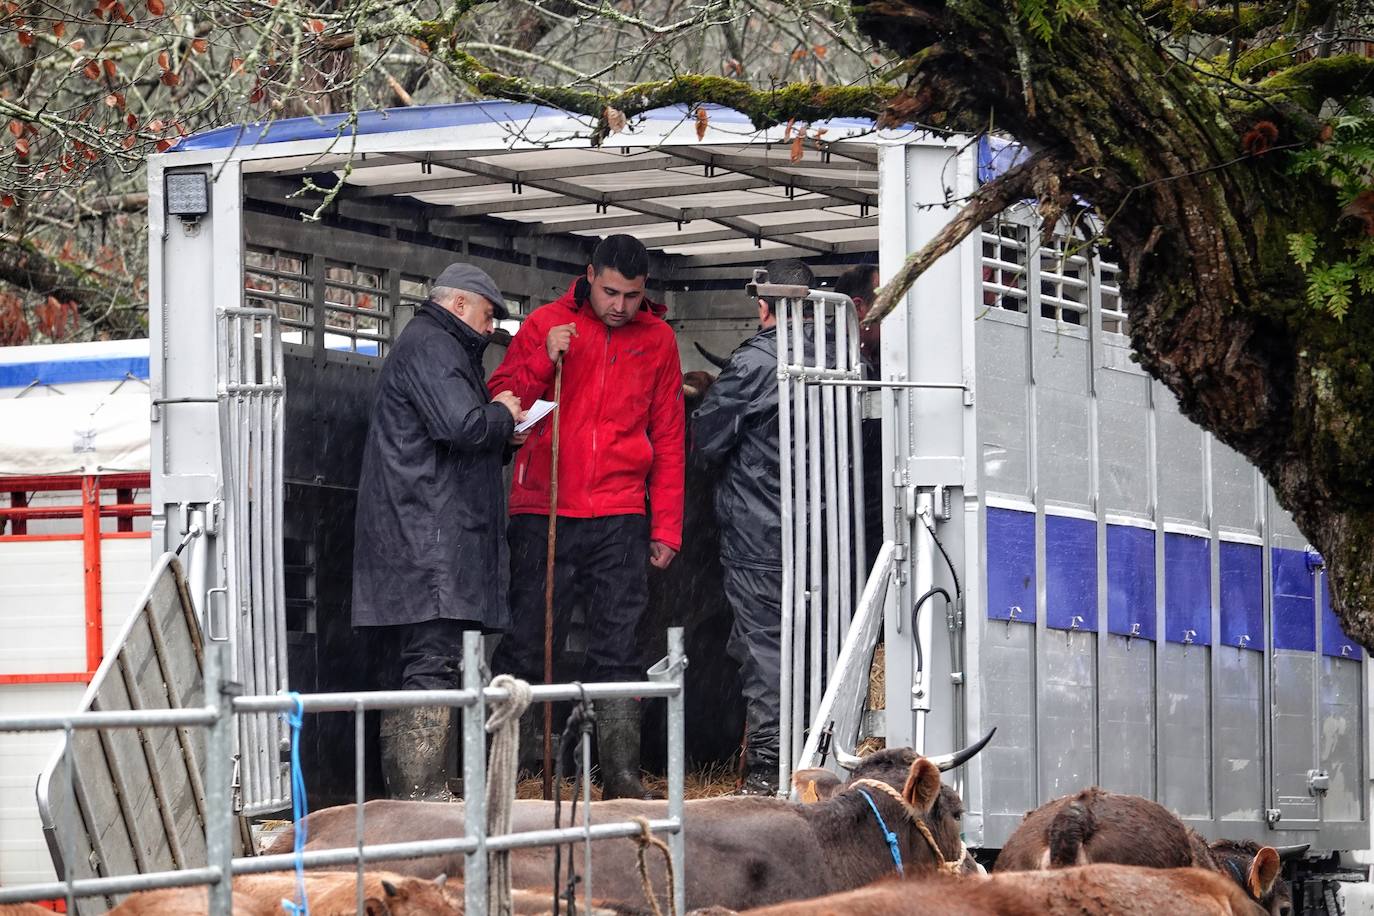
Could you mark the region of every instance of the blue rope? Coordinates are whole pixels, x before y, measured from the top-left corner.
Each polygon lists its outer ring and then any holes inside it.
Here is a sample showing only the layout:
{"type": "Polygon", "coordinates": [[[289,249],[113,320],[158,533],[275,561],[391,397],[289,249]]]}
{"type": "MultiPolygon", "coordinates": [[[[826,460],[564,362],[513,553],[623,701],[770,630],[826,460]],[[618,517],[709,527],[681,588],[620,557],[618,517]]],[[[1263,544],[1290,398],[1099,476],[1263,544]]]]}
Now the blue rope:
{"type": "Polygon", "coordinates": [[[889,830],[872,797],[865,789],[859,788],[858,792],[864,797],[873,813],[889,847],[896,871],[899,876],[905,876],[898,838],[896,834],[889,830]]]}
{"type": "Polygon", "coordinates": [[[296,916],[309,916],[309,908],[305,885],[304,861],[303,857],[307,836],[306,816],[308,812],[305,785],[300,759],[300,733],[303,723],[303,706],[299,692],[291,691],[286,693],[293,701],[296,709],[283,715],[291,730],[291,748],[290,755],[292,790],[292,806],[294,826],[294,845],[296,880],[296,898],[294,902],[283,899],[282,904],[285,909],[296,916]]]}

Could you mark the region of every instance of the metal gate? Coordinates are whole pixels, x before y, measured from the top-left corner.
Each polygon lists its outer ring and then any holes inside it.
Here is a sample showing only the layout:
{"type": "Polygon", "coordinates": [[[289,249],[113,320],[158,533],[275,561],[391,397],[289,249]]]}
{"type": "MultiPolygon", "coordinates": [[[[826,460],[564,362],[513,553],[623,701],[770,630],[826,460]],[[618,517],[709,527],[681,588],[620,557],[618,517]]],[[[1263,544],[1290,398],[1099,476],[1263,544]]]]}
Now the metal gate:
{"type": "MultiPolygon", "coordinates": [[[[224,523],[228,570],[225,588],[210,590],[225,595],[229,618],[223,621],[213,601],[209,607],[207,627],[212,639],[229,638],[234,647],[233,675],[248,694],[271,695],[287,688],[285,613],[282,549],[283,452],[282,403],[285,389],[278,315],[268,308],[233,308],[218,311],[218,395],[221,451],[221,479],[227,508],[224,523]]],[[[284,723],[278,716],[262,713],[241,715],[238,724],[239,800],[244,815],[275,811],[290,803],[289,780],[282,753],[288,746],[284,723]]]]}
{"type": "Polygon", "coordinates": [[[779,399],[779,440],[782,568],[779,787],[786,789],[794,760],[800,759],[808,731],[816,729],[824,693],[835,670],[867,574],[861,435],[863,377],[856,312],[849,297],[831,292],[767,283],[766,271],[756,271],[750,295],[776,298],[779,399]]]}

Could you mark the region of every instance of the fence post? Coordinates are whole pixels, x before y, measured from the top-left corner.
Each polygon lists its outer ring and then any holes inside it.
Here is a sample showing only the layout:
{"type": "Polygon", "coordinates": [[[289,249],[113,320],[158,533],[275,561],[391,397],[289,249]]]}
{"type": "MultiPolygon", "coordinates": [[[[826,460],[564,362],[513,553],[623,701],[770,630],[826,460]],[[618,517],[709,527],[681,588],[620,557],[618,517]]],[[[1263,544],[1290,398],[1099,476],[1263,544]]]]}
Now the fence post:
{"type": "Polygon", "coordinates": [[[675,911],[680,914],[685,913],[685,837],[684,833],[685,749],[684,731],[685,717],[685,677],[686,659],[684,653],[683,628],[671,626],[668,630],[668,660],[672,679],[678,688],[677,693],[667,699],[669,732],[668,775],[669,815],[679,823],[679,829],[668,837],[673,867],[677,875],[675,885],[675,911]]]}
{"type": "Polygon", "coordinates": [[[206,639],[204,645],[204,685],[205,703],[216,711],[215,721],[208,729],[206,745],[205,818],[207,866],[219,868],[219,881],[209,886],[209,913],[213,916],[232,916],[232,866],[235,825],[232,798],[234,720],[232,713],[232,689],[226,679],[228,669],[226,664],[227,642],[206,639]]]}
{"type": "Polygon", "coordinates": [[[465,912],[468,916],[486,916],[488,909],[488,876],[487,843],[485,713],[482,638],[480,632],[469,630],[463,633],[463,689],[476,692],[476,699],[472,705],[461,707],[463,766],[463,793],[465,805],[465,837],[477,839],[476,849],[465,854],[464,882],[465,912]]]}

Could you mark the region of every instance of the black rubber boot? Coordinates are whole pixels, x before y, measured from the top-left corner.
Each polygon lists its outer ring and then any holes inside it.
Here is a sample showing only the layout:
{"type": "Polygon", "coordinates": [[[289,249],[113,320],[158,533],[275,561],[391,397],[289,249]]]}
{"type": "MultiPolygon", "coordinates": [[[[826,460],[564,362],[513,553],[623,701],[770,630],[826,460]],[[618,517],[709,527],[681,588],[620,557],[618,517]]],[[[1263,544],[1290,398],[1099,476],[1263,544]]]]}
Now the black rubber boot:
{"type": "Polygon", "coordinates": [[[453,797],[448,788],[447,752],[452,730],[452,710],[447,707],[417,707],[383,710],[380,730],[381,768],[388,796],[393,799],[440,801],[451,801],[453,797]]]}
{"type": "Polygon", "coordinates": [[[642,799],[654,797],[645,789],[640,777],[640,703],[632,699],[596,700],[596,727],[597,747],[604,799],[627,798],[642,799]]]}

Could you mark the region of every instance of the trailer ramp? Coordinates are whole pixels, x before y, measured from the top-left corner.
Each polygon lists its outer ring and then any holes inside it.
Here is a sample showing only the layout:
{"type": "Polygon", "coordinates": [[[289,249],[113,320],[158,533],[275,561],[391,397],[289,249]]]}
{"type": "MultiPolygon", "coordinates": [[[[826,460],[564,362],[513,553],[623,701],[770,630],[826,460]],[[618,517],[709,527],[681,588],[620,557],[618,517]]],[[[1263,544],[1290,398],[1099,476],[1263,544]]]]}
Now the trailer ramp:
{"type": "MultiPolygon", "coordinates": [[[[45,836],[59,879],[81,879],[196,867],[208,864],[205,835],[204,732],[200,729],[160,727],[69,730],[37,783],[37,799],[45,836]]],[[[175,709],[204,705],[202,633],[177,555],[169,551],[158,560],[133,615],[128,619],[112,652],[105,657],[82,700],[80,711],[175,709]]],[[[69,902],[69,911],[82,915],[102,913],[119,900],[93,896],[69,902]]],[[[244,850],[245,826],[241,818],[235,853],[244,850]]]]}

